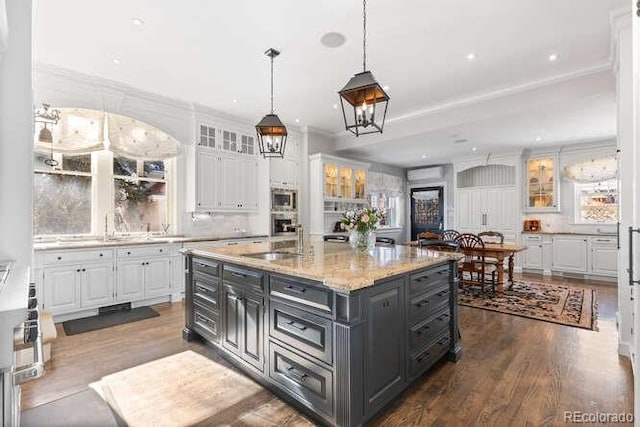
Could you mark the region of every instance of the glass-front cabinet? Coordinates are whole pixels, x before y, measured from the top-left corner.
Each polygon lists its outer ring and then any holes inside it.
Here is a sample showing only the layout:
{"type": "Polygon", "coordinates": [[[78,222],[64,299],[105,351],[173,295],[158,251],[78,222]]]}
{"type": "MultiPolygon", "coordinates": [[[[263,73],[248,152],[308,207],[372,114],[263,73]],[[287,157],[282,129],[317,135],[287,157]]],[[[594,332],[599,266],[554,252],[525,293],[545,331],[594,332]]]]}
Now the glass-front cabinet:
{"type": "Polygon", "coordinates": [[[525,167],[525,210],[530,211],[560,211],[558,184],[558,163],[556,154],[547,156],[531,157],[526,160],[525,167]]]}
{"type": "Polygon", "coordinates": [[[324,192],[325,198],[339,198],[338,185],[338,168],[336,164],[325,164],[324,169],[324,192]]]}
{"type": "Polygon", "coordinates": [[[365,192],[366,188],[366,170],[355,170],[355,199],[366,199],[366,194],[365,192]]]}
{"type": "Polygon", "coordinates": [[[344,166],[339,167],[340,181],[340,197],[344,199],[353,199],[353,172],[352,168],[344,166]]]}

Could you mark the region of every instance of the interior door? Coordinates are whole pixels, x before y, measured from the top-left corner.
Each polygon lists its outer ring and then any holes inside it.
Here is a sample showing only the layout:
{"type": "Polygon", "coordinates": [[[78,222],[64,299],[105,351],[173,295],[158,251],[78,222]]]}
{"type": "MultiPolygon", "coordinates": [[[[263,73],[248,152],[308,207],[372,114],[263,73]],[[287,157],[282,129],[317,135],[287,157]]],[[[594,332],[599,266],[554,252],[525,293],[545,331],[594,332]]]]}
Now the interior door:
{"type": "Polygon", "coordinates": [[[444,189],[441,185],[436,187],[412,188],[410,193],[411,207],[411,235],[412,239],[416,239],[418,234],[424,232],[439,232],[443,230],[444,226],[444,189]]]}

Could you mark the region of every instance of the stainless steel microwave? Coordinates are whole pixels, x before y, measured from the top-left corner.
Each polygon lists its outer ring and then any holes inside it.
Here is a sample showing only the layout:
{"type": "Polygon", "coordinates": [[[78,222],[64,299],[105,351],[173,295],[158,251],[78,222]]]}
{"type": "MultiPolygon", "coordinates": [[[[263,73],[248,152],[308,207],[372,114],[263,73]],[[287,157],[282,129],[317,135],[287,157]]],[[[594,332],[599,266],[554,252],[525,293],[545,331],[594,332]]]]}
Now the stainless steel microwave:
{"type": "Polygon", "coordinates": [[[297,191],[292,190],[280,189],[273,188],[271,192],[271,210],[275,212],[292,211],[297,211],[297,191]]]}

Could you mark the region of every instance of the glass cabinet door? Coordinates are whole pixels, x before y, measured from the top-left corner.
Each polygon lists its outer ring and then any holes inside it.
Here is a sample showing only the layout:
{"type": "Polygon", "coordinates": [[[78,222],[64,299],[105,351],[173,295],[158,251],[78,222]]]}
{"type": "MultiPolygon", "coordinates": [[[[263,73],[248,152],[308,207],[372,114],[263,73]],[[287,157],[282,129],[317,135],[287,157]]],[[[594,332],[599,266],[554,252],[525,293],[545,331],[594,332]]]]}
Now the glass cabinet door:
{"type": "Polygon", "coordinates": [[[325,198],[338,198],[338,167],[334,164],[324,164],[324,176],[325,198]]]}
{"type": "Polygon", "coordinates": [[[556,160],[552,157],[542,157],[528,160],[526,166],[526,191],[527,195],[526,200],[528,210],[556,210],[559,205],[557,199],[556,178],[556,160]]]}
{"type": "Polygon", "coordinates": [[[339,172],[340,194],[342,198],[349,199],[354,199],[353,192],[353,180],[352,182],[353,174],[353,169],[346,167],[340,167],[339,172]]]}
{"type": "Polygon", "coordinates": [[[357,170],[355,173],[355,199],[366,199],[365,187],[366,189],[366,172],[363,170],[357,170]]]}

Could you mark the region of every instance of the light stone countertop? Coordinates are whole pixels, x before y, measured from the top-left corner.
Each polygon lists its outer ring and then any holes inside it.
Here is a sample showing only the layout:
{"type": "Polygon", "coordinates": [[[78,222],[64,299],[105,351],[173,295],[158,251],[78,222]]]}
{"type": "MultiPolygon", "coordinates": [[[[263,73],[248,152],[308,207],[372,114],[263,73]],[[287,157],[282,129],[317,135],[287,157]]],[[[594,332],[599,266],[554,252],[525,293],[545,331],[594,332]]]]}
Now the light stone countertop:
{"type": "Polygon", "coordinates": [[[81,249],[127,246],[176,243],[210,241],[215,241],[266,238],[270,236],[264,235],[236,235],[232,236],[180,236],[150,237],[148,240],[144,237],[136,238],[120,238],[106,241],[98,239],[85,240],[79,239],[76,241],[71,240],[63,241],[34,242],[34,251],[81,249]]]}
{"type": "Polygon", "coordinates": [[[321,282],[326,286],[335,290],[345,292],[355,291],[372,285],[378,280],[463,258],[462,254],[441,252],[404,245],[388,246],[377,246],[371,254],[358,254],[346,243],[314,242],[304,248],[303,255],[284,259],[272,261],[248,257],[244,255],[273,251],[273,246],[268,243],[247,244],[230,247],[214,247],[182,250],[182,252],[257,269],[294,276],[321,282]]]}
{"type": "Polygon", "coordinates": [[[609,233],[587,232],[563,232],[557,231],[559,232],[539,231],[522,231],[522,234],[545,235],[568,235],[585,236],[589,236],[616,237],[616,232],[609,233]]]}

